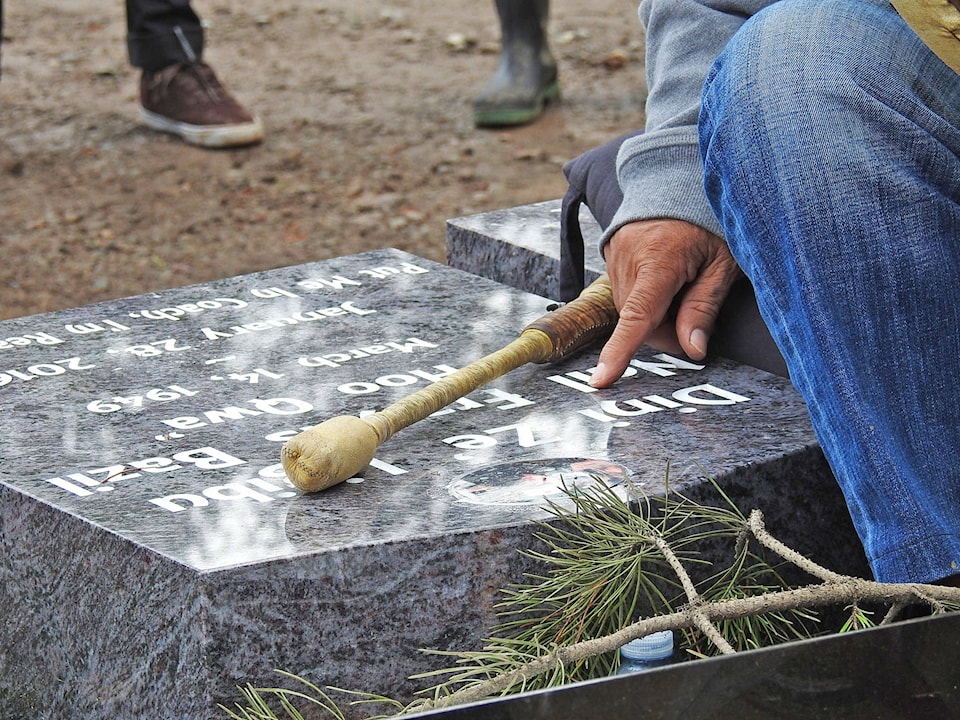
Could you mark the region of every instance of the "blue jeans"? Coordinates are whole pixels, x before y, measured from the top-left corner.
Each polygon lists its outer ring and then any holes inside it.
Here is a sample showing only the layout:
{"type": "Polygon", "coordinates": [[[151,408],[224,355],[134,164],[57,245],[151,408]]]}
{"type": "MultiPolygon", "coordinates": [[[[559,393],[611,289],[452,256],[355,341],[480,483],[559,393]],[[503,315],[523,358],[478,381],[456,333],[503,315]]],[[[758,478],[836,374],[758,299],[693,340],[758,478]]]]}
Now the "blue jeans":
{"type": "Polygon", "coordinates": [[[705,86],[699,127],[706,190],[735,258],[753,283],[761,313],[787,362],[792,381],[807,402],[817,437],[840,484],[877,580],[928,582],[960,573],[960,78],[925,47],[887,2],[879,0],[781,0],[748,20],[713,66],[705,86]]]}

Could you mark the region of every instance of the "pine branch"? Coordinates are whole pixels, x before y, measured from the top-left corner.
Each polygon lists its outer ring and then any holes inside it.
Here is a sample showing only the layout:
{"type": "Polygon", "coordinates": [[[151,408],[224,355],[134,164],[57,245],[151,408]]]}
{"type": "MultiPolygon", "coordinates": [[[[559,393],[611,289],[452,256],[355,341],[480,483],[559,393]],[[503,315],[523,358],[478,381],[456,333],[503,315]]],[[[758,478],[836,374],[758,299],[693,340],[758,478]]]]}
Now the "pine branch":
{"type": "Polygon", "coordinates": [[[754,509],[750,514],[748,526],[754,537],[763,545],[797,567],[816,577],[820,578],[825,583],[842,581],[848,578],[821,566],[774,538],[766,529],[762,511],[754,509]]]}
{"type": "MultiPolygon", "coordinates": [[[[569,680],[608,674],[615,665],[617,650],[628,642],[664,630],[684,630],[694,655],[704,652],[697,644],[697,631],[720,653],[736,653],[735,645],[749,648],[807,635],[808,610],[828,606],[850,607],[852,612],[841,631],[872,626],[871,614],[860,609],[862,604],[891,606],[880,624],[892,622],[908,605],[925,604],[936,614],[960,607],[960,588],[906,583],[881,583],[835,573],[785,545],[768,531],[759,509],[745,517],[714,482],[726,508],[698,504],[680,494],[634,497],[640,511],[609,488],[568,492],[574,510],[550,504],[558,523],[544,523],[537,537],[551,552],[525,551],[527,555],[554,568],[543,576],[529,576],[536,584],[505,589],[501,617],[509,617],[493,630],[508,634],[488,641],[482,651],[437,653],[459,658],[459,666],[430,672],[413,678],[447,676],[447,680],[422,692],[431,696],[410,703],[390,702],[399,715],[445,707],[527,689],[560,684],[569,680]],[[696,587],[688,567],[708,567],[700,551],[720,539],[734,545],[733,562],[696,587]],[[750,547],[752,541],[820,581],[803,587],[786,589],[776,570],[750,547]],[[677,592],[678,600],[668,599],[666,592],[677,592]]],[[[278,688],[241,690],[250,704],[239,715],[221,706],[233,719],[272,720],[276,717],[259,693],[270,693],[291,719],[299,716],[289,700],[308,696],[278,688]]],[[[333,717],[344,717],[334,703],[316,687],[301,679],[322,701],[312,700],[333,717]]],[[[383,702],[389,699],[366,693],[351,693],[366,702],[383,702]]]]}
{"type": "Polygon", "coordinates": [[[749,597],[707,602],[701,599],[682,565],[662,538],[652,539],[677,574],[687,594],[689,604],[677,612],[644,619],[608,635],[557,648],[509,672],[464,687],[448,695],[417,703],[413,709],[421,711],[475,701],[502,694],[534,677],[552,671],[559,665],[576,663],[590,657],[614,651],[628,642],[662,630],[701,629],[722,652],[735,652],[721,636],[716,643],[713,632],[706,631],[705,624],[719,635],[714,622],[805,608],[868,603],[889,604],[899,608],[920,603],[929,604],[935,612],[942,611],[941,602],[960,604],[960,588],[912,583],[884,583],[838,574],[826,569],[786,546],[767,531],[760,511],[754,511],[749,518],[750,531],[761,544],[821,580],[819,584],[749,597]]]}
{"type": "Polygon", "coordinates": [[[512,687],[537,675],[548,672],[563,663],[571,663],[596,655],[613,651],[630,641],[663,630],[678,630],[697,627],[701,615],[712,621],[736,619],[758,614],[789,610],[799,607],[817,607],[856,603],[889,603],[918,604],[918,593],[923,593],[927,602],[946,601],[960,604],[960,588],[906,583],[881,583],[842,575],[842,580],[746,598],[712,602],[670,614],[642,620],[615,633],[556,649],[548,655],[537,658],[513,671],[464,688],[446,696],[416,706],[417,711],[447,707],[502,694],[512,687]]]}
{"type": "Polygon", "coordinates": [[[702,612],[703,601],[688,574],[666,541],[661,537],[655,537],[654,542],[680,581],[687,597],[689,610],[695,621],[698,629],[724,654],[732,654],[736,651],[723,636],[707,615],[702,612]]]}

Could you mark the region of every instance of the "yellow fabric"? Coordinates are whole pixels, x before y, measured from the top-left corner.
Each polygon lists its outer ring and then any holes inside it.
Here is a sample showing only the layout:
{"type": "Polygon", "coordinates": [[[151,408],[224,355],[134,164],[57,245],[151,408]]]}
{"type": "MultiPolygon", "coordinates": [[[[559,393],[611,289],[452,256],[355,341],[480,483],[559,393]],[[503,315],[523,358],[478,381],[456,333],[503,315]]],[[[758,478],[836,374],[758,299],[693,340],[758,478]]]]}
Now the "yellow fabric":
{"type": "Polygon", "coordinates": [[[948,0],[891,0],[892,4],[928,47],[946,64],[960,74],[960,11],[948,0]]]}

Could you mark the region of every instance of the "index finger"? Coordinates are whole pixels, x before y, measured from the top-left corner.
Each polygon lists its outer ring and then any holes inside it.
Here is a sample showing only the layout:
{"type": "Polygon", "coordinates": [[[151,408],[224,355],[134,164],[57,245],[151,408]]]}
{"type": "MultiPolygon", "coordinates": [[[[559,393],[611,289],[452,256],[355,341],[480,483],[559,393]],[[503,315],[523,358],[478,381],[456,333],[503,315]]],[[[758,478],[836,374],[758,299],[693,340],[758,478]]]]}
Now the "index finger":
{"type": "Polygon", "coordinates": [[[619,310],[620,317],[615,330],[602,349],[597,366],[591,377],[591,384],[595,387],[606,387],[614,383],[624,372],[633,356],[661,324],[674,298],[686,282],[684,278],[666,268],[660,263],[646,263],[638,269],[627,299],[619,310]]]}

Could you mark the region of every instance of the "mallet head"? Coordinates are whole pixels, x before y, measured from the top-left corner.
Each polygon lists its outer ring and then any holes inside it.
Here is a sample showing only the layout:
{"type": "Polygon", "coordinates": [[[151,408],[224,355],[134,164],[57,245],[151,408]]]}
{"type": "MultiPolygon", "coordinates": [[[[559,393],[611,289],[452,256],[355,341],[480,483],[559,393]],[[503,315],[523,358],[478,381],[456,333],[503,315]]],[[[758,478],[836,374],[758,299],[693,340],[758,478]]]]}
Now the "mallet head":
{"type": "Polygon", "coordinates": [[[317,492],[328,488],[354,476],[366,467],[373,459],[380,441],[372,426],[360,418],[353,416],[337,416],[299,433],[284,444],[281,453],[281,459],[285,472],[295,487],[304,492],[317,492]]]}

